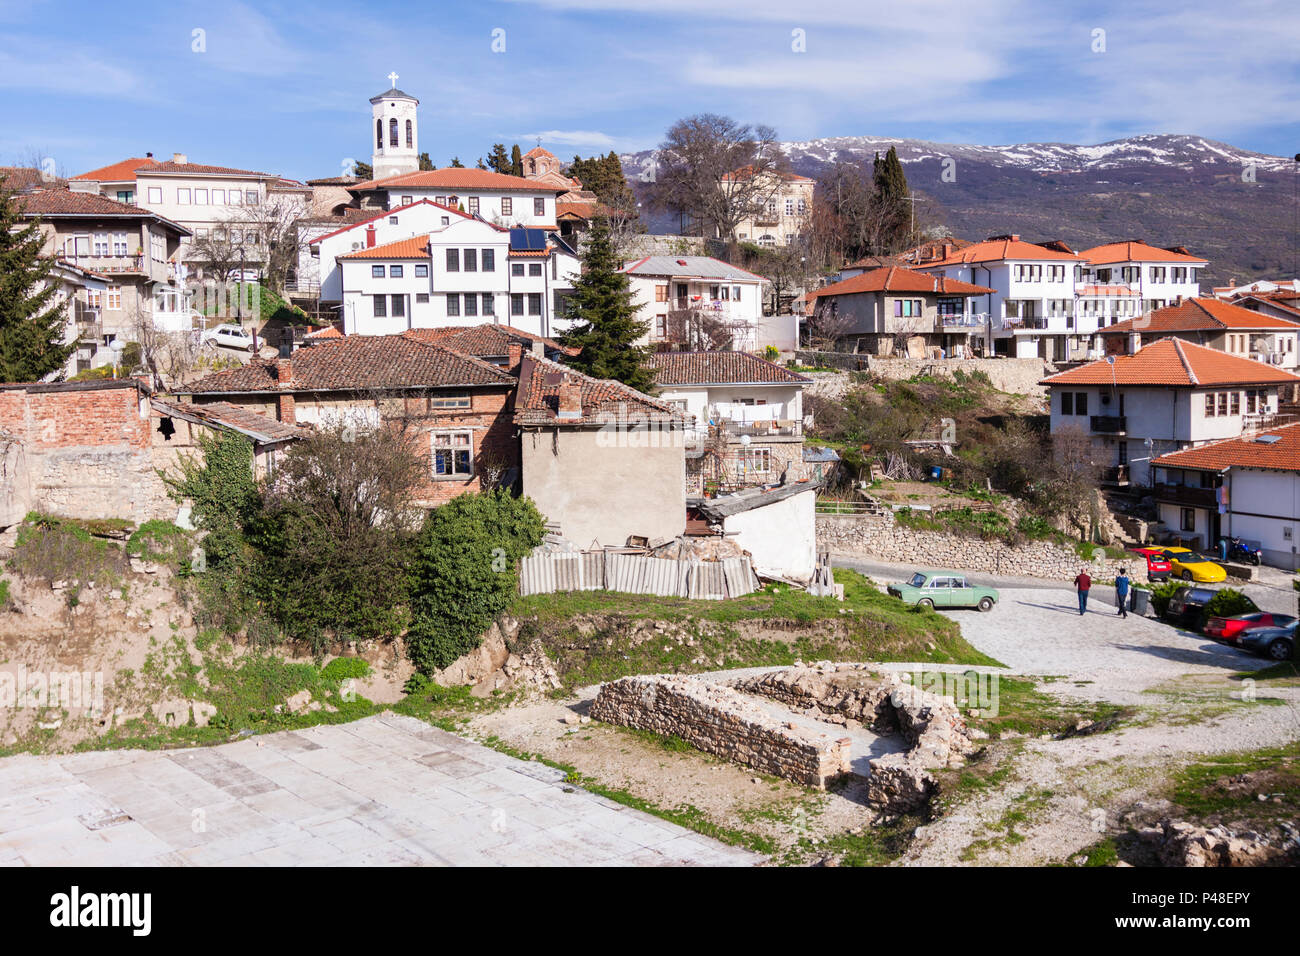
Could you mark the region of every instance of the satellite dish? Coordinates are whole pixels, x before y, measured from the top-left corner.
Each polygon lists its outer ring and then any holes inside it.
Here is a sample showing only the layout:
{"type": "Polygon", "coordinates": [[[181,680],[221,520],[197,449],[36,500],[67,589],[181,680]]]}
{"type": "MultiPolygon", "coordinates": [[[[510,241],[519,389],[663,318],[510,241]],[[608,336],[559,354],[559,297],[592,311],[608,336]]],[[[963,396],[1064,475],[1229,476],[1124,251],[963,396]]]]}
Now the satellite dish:
{"type": "Polygon", "coordinates": [[[742,435],[740,441],[743,446],[749,446],[752,441],[751,436],[747,435],[742,435]]]}
{"type": "Polygon", "coordinates": [[[120,354],[125,349],[126,343],[120,339],[115,339],[109,346],[110,349],[115,352],[120,354]]]}
{"type": "Polygon", "coordinates": [[[1108,355],[1105,360],[1107,364],[1113,366],[1115,363],[1115,357],[1112,355],[1108,355]]]}

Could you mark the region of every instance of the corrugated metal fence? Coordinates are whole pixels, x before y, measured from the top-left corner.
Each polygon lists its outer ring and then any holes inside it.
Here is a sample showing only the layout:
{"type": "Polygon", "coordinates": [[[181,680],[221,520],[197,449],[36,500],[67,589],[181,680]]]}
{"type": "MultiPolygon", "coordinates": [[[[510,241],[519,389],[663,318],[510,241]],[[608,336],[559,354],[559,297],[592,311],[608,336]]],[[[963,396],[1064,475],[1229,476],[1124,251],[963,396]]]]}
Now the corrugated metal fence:
{"type": "Polygon", "coordinates": [[[578,590],[610,590],[632,593],[719,600],[751,593],[759,588],[759,584],[748,555],[714,562],[657,558],[653,556],[600,551],[581,552],[539,552],[524,558],[520,569],[520,591],[522,595],[578,590]]]}

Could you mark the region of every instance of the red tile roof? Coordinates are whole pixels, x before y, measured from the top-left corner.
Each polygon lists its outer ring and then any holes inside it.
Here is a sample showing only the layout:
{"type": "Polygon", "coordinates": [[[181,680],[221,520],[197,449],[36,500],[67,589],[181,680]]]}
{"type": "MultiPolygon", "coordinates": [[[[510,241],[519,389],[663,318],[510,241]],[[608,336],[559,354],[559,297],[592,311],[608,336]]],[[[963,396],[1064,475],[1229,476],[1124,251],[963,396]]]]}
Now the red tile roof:
{"type": "Polygon", "coordinates": [[[510,343],[518,344],[527,349],[535,342],[542,343],[546,349],[576,356],[582,349],[565,347],[555,340],[507,325],[484,323],[476,326],[462,327],[445,327],[412,329],[403,334],[423,342],[435,343],[464,354],[480,357],[493,357],[508,356],[510,343]]]}
{"type": "Polygon", "coordinates": [[[29,191],[39,189],[66,189],[66,180],[55,177],[47,180],[43,171],[34,167],[22,167],[0,166],[0,187],[17,192],[29,191]]]}
{"type": "Polygon", "coordinates": [[[1194,387],[1226,385],[1279,384],[1300,384],[1300,377],[1282,369],[1175,338],[1166,338],[1146,346],[1131,355],[1114,356],[1113,366],[1106,360],[1100,360],[1042,379],[1041,385],[1106,385],[1194,387]]]}
{"type": "Polygon", "coordinates": [[[474,217],[458,209],[426,199],[420,199],[408,204],[377,212],[368,210],[362,211],[364,216],[348,222],[332,232],[326,233],[311,240],[313,245],[323,240],[343,233],[355,228],[416,207],[422,205],[427,205],[445,211],[453,213],[465,219],[470,219],[474,217]]]}
{"type": "Polygon", "coordinates": [[[1125,320],[1098,330],[1102,336],[1120,335],[1135,331],[1145,334],[1152,334],[1207,330],[1246,330],[1265,329],[1297,331],[1296,323],[1263,314],[1213,298],[1192,298],[1178,304],[1165,307],[1135,318],[1125,320]]]}
{"type": "Polygon", "coordinates": [[[521,425],[605,425],[619,420],[622,415],[644,415],[649,421],[682,423],[683,417],[679,409],[613,380],[596,379],[553,361],[529,354],[523,357],[515,406],[515,423],[521,425]],[[566,381],[580,385],[581,417],[560,419],[557,414],[560,386],[566,381]]]}
{"type": "Polygon", "coordinates": [[[226,167],[199,164],[190,162],[180,163],[169,161],[155,163],[146,169],[137,170],[137,174],[142,171],[150,175],[155,174],[184,174],[236,176],[246,178],[265,178],[278,179],[278,177],[262,172],[226,167]]]}
{"type": "Polygon", "coordinates": [[[648,362],[656,369],[656,386],[719,384],[809,384],[811,380],[774,363],[745,352],[709,351],[669,352],[652,353],[648,362]]]}
{"type": "Polygon", "coordinates": [[[1080,254],[1092,265],[1102,265],[1126,262],[1174,262],[1206,266],[1209,262],[1199,257],[1170,249],[1152,246],[1139,240],[1126,241],[1109,243],[1082,250],[1080,254]]]}
{"type": "MultiPolygon", "coordinates": [[[[725,174],[721,177],[725,180],[750,178],[754,175],[752,163],[725,174]]],[[[816,182],[812,178],[785,171],[780,172],[773,170],[768,171],[780,177],[784,182],[816,182]]]]}
{"type": "Polygon", "coordinates": [[[342,333],[334,326],[332,325],[306,334],[305,338],[316,340],[324,339],[339,338],[344,337],[342,333]]]}
{"type": "Polygon", "coordinates": [[[871,270],[814,291],[817,298],[821,297],[874,292],[908,292],[963,296],[987,294],[997,290],[948,278],[934,276],[898,266],[871,270]]]}
{"type": "Polygon", "coordinates": [[[257,360],[239,368],[214,373],[176,391],[181,394],[212,394],[262,392],[361,391],[391,389],[513,385],[514,378],[492,364],[436,344],[423,342],[404,335],[352,336],[326,340],[294,352],[291,359],[257,360]],[[278,382],[278,368],[286,362],[292,369],[289,382],[278,382]]]}
{"type": "Polygon", "coordinates": [[[95,193],[85,193],[62,189],[48,189],[17,195],[15,200],[25,215],[46,217],[59,216],[97,218],[109,217],[118,218],[151,219],[165,224],[184,235],[191,235],[190,230],[145,208],[112,200],[95,193]]]}
{"type": "Polygon", "coordinates": [[[136,180],[136,170],[157,165],[157,161],[150,157],[143,158],[130,158],[72,177],[72,180],[82,180],[100,182],[123,182],[136,180]]]}
{"type": "Polygon", "coordinates": [[[153,399],[152,404],[154,412],[161,415],[174,415],[201,423],[229,429],[264,442],[276,442],[299,439],[306,433],[304,426],[289,425],[246,408],[226,402],[214,402],[197,405],[187,402],[169,402],[153,399]]]}
{"type": "Polygon", "coordinates": [[[380,259],[428,259],[430,255],[428,235],[420,235],[362,249],[353,252],[337,256],[337,260],[380,259]]]}
{"type": "Polygon", "coordinates": [[[1161,456],[1153,461],[1154,465],[1219,471],[1229,467],[1248,468],[1300,472],[1300,422],[1267,430],[1251,436],[1217,442],[1161,456]],[[1271,435],[1279,440],[1272,442],[1262,442],[1258,440],[1271,435]]]}
{"type": "Polygon", "coordinates": [[[412,172],[381,179],[374,179],[348,186],[349,191],[365,191],[379,189],[396,190],[404,187],[457,190],[475,190],[543,192],[564,193],[568,188],[547,187],[537,181],[475,168],[446,168],[437,170],[412,172]]]}
{"type": "Polygon", "coordinates": [[[1062,260],[1081,261],[1084,257],[1021,240],[1017,235],[1005,237],[996,237],[973,243],[961,249],[955,250],[949,257],[922,264],[922,268],[1005,260],[1020,261],[1062,260]]]}

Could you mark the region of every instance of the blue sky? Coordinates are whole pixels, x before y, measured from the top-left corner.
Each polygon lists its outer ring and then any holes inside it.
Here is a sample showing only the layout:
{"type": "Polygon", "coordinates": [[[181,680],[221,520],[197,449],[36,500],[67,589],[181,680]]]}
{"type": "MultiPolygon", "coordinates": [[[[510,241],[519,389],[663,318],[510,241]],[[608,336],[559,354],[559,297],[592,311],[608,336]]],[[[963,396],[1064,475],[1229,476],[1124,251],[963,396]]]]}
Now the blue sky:
{"type": "Polygon", "coordinates": [[[420,145],[441,166],[457,155],[469,166],[495,142],[544,143],[561,157],[653,147],[674,119],[705,110],[772,125],[783,139],[869,134],[991,144],[1036,141],[1094,143],[1142,132],[1194,133],[1250,149],[1290,156],[1300,149],[1300,12],[1294,2],[1024,2],[1017,0],[874,2],[797,0],[482,0],[464,4],[386,2],[156,3],[146,0],[124,7],[83,0],[0,0],[0,164],[52,155],[59,171],[73,174],[132,155],[187,153],[191,160],[309,178],[335,175],[351,157],[369,160],[369,97],[388,87],[387,73],[398,72],[400,87],[420,98],[420,145]],[[491,52],[496,29],[504,30],[505,52],[491,52]]]}

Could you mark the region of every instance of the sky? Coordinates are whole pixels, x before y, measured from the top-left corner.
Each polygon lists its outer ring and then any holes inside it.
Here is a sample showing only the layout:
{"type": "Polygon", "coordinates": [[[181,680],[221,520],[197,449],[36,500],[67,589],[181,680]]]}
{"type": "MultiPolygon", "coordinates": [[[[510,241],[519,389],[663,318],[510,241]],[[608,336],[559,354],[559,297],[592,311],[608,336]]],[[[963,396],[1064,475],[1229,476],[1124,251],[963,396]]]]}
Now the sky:
{"type": "Polygon", "coordinates": [[[389,88],[388,74],[398,73],[398,87],[420,99],[420,146],[441,167],[457,156],[468,166],[498,142],[546,146],[561,157],[653,148],[676,118],[708,111],[774,127],[784,141],[855,135],[911,137],[949,143],[1102,142],[1140,133],[1190,133],[1265,153],[1292,156],[1300,147],[1300,8],[1293,0],[1072,2],[877,0],[504,0],[368,4],[330,0],[210,3],[140,1],[123,8],[85,0],[0,0],[0,165],[52,157],[59,174],[77,174],[130,156],[186,154],[192,162],[259,170],[301,179],[339,175],[356,159],[370,161],[370,97],[389,88]]]}

